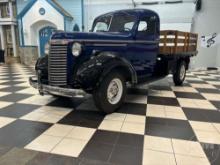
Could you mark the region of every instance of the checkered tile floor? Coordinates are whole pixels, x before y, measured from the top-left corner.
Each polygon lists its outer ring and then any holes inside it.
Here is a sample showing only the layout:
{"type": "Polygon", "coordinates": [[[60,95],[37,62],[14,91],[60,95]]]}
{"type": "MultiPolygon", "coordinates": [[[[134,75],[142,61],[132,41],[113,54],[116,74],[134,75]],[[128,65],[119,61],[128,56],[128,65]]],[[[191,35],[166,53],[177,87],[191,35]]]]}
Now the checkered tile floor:
{"type": "Polygon", "coordinates": [[[149,85],[141,86],[134,89],[128,89],[128,94],[125,105],[116,113],[106,116],[99,112],[94,105],[91,96],[81,99],[57,98],[49,95],[43,96],[39,96],[37,91],[30,87],[27,81],[28,77],[34,74],[33,68],[17,64],[12,65],[4,65],[0,66],[0,164],[12,164],[16,161],[19,165],[24,164],[116,164],[129,165],[148,164],[157,165],[188,164],[197,165],[213,164],[220,165],[220,71],[195,71],[187,73],[186,81],[183,87],[174,87],[171,76],[162,80],[149,85]]]}

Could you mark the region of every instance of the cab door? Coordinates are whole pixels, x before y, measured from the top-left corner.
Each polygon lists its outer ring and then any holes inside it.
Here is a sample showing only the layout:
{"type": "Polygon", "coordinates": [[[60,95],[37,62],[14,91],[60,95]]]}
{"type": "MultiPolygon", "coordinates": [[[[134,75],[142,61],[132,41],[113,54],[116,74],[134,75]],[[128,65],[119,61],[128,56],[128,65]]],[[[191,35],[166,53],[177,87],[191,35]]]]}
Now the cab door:
{"type": "Polygon", "coordinates": [[[156,16],[147,16],[140,19],[136,33],[135,40],[133,45],[131,58],[131,62],[137,73],[139,82],[142,82],[147,80],[153,74],[154,70],[154,66],[155,66],[159,48],[159,24],[156,16]]]}

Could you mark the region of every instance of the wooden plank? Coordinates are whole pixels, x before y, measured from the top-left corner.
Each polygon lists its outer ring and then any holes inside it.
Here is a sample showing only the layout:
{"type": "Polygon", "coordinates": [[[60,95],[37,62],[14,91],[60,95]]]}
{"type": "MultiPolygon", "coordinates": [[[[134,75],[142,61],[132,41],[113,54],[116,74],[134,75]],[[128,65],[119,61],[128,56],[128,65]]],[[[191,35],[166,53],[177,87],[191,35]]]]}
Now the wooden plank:
{"type": "Polygon", "coordinates": [[[168,47],[160,47],[160,52],[164,54],[173,54],[174,50],[173,52],[174,48],[173,50],[174,47],[166,46],[168,47]]]}
{"type": "Polygon", "coordinates": [[[197,51],[198,45],[198,34],[196,34],[196,42],[195,51],[197,51]]]}
{"type": "Polygon", "coordinates": [[[164,48],[163,47],[164,50],[165,51],[167,44],[167,40],[166,42],[167,38],[167,32],[165,32],[164,35],[164,39],[165,39],[163,43],[164,45],[163,44],[164,48]]]}
{"type": "Polygon", "coordinates": [[[162,30],[164,31],[160,31],[160,35],[164,35],[167,34],[168,31],[166,30],[162,30]]]}
{"type": "Polygon", "coordinates": [[[164,34],[169,35],[175,35],[175,32],[177,31],[171,30],[164,30],[159,33],[162,35],[166,35],[164,34]]]}
{"type": "Polygon", "coordinates": [[[187,33],[185,33],[184,46],[184,52],[188,51],[187,50],[187,44],[188,46],[187,39],[187,35],[188,37],[187,33]]]}
{"type": "Polygon", "coordinates": [[[198,35],[199,34],[191,33],[190,32],[190,37],[193,38],[195,38],[196,39],[198,35]]]}
{"type": "Polygon", "coordinates": [[[197,40],[197,38],[191,37],[190,36],[190,40],[195,40],[193,41],[197,40]]]}
{"type": "Polygon", "coordinates": [[[161,38],[160,41],[162,43],[166,42],[167,43],[174,43],[175,42],[175,38],[168,38],[164,39],[166,38],[161,38]]]}
{"type": "Polygon", "coordinates": [[[189,51],[189,47],[190,39],[190,33],[188,33],[187,36],[188,37],[187,42],[187,51],[189,51]]]}
{"type": "Polygon", "coordinates": [[[176,39],[178,43],[184,43],[185,42],[185,38],[182,39],[178,38],[177,39],[173,38],[165,38],[167,39],[163,38],[160,38],[160,43],[163,43],[165,41],[168,43],[175,43],[176,39]]]}
{"type": "Polygon", "coordinates": [[[179,32],[177,30],[175,33],[175,40],[174,45],[175,49],[174,47],[174,53],[178,52],[177,51],[178,39],[179,32]]]}
{"type": "Polygon", "coordinates": [[[188,51],[196,51],[196,46],[189,46],[188,51]]]}
{"type": "Polygon", "coordinates": [[[178,31],[178,36],[184,36],[185,37],[186,32],[184,32],[178,31]]]}
{"type": "Polygon", "coordinates": [[[176,53],[179,53],[184,52],[184,46],[178,46],[176,49],[176,53]]]}
{"type": "Polygon", "coordinates": [[[197,43],[197,40],[192,40],[190,39],[188,43],[197,43]]]}
{"type": "Polygon", "coordinates": [[[185,43],[185,37],[183,38],[180,39],[179,37],[177,40],[178,43],[185,43]]]}

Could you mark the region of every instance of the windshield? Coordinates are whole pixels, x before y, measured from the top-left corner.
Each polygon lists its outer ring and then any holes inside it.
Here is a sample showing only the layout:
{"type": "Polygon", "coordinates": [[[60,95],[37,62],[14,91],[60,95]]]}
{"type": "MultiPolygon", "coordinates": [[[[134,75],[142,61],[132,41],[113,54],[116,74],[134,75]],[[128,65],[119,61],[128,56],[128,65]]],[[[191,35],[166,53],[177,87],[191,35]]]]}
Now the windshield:
{"type": "Polygon", "coordinates": [[[137,20],[135,16],[127,13],[117,13],[119,14],[110,15],[106,15],[95,20],[93,27],[93,32],[130,32],[132,30],[136,20],[137,20]]]}

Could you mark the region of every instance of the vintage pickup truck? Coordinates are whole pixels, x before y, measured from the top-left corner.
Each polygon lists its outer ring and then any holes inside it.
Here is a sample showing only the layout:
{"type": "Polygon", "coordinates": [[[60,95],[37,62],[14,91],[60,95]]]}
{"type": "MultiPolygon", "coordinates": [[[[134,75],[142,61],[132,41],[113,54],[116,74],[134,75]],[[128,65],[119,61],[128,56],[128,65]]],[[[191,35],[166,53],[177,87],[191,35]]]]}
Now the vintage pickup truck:
{"type": "Polygon", "coordinates": [[[126,89],[129,84],[133,86],[144,83],[148,83],[163,78],[172,72],[175,85],[182,85],[186,75],[186,71],[189,67],[190,57],[197,55],[197,34],[170,30],[164,31],[160,31],[160,19],[157,13],[153,11],[144,9],[133,9],[131,10],[122,10],[109,13],[100,16],[95,19],[91,31],[88,33],[79,32],[75,33],[58,31],[53,34],[48,47],[45,51],[45,56],[37,60],[36,67],[37,77],[30,77],[30,83],[33,87],[38,89],[41,95],[48,93],[52,95],[70,97],[82,97],[88,94],[92,94],[96,105],[100,110],[106,113],[111,113],[117,110],[122,104],[126,94],[126,89]]]}

